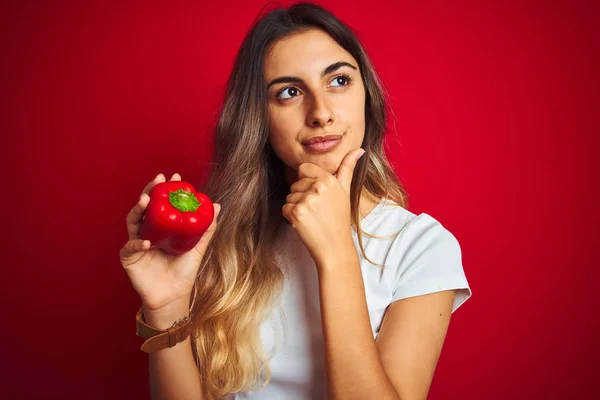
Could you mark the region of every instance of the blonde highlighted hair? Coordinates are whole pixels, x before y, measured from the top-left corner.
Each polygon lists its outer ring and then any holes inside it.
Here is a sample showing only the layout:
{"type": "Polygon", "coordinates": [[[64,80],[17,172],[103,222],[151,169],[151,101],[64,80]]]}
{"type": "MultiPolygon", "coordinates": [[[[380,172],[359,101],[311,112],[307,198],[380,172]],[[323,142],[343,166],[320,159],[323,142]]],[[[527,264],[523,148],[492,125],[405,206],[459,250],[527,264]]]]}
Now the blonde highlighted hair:
{"type": "Polygon", "coordinates": [[[351,218],[357,229],[360,248],[365,257],[360,226],[359,206],[362,190],[375,200],[388,197],[404,208],[407,204],[406,193],[385,155],[383,146],[388,112],[392,112],[383,87],[366,53],[351,29],[322,7],[309,3],[298,3],[288,8],[277,8],[265,14],[252,25],[237,54],[214,131],[214,150],[211,161],[213,168],[202,191],[222,206],[218,227],[202,261],[191,301],[196,319],[192,334],[192,348],[207,399],[218,399],[229,393],[258,389],[268,383],[270,376],[268,361],[260,340],[260,326],[272,310],[282,292],[284,276],[275,259],[275,240],[286,221],[280,212],[290,188],[285,183],[283,164],[268,143],[268,117],[267,90],[263,72],[265,53],[277,40],[306,29],[320,29],[327,33],[358,62],[366,92],[364,148],[366,152],[356,165],[351,188],[351,218]]]}

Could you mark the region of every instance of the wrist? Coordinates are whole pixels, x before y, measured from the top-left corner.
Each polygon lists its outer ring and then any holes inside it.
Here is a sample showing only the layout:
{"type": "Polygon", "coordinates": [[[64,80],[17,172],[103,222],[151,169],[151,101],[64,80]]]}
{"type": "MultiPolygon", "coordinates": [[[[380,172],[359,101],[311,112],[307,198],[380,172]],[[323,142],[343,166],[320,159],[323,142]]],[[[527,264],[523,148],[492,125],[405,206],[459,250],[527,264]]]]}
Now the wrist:
{"type": "Polygon", "coordinates": [[[189,306],[189,300],[187,299],[183,301],[177,301],[158,309],[148,309],[144,304],[142,307],[143,318],[147,324],[159,330],[166,330],[172,326],[177,321],[189,315],[190,311],[189,306]]]}
{"type": "Polygon", "coordinates": [[[336,248],[344,250],[333,251],[329,256],[314,260],[319,273],[324,272],[324,273],[333,272],[341,268],[342,270],[348,268],[348,265],[352,265],[357,263],[360,264],[358,254],[353,242],[352,245],[341,246],[336,248]]]}
{"type": "Polygon", "coordinates": [[[346,274],[350,271],[356,270],[360,272],[360,262],[358,257],[344,257],[338,259],[321,263],[317,267],[317,273],[320,278],[327,276],[342,276],[346,274]]]}

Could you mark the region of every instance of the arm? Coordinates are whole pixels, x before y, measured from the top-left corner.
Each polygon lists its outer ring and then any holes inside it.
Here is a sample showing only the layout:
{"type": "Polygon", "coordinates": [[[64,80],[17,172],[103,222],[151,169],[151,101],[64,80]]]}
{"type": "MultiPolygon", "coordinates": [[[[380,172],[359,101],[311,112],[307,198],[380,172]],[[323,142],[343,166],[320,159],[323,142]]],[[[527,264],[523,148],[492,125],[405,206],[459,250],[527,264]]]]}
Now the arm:
{"type": "Polygon", "coordinates": [[[322,322],[325,339],[327,383],[331,399],[426,399],[448,327],[455,291],[444,291],[397,301],[388,307],[377,340],[373,340],[359,259],[354,255],[319,269],[322,322]]]}
{"type": "Polygon", "coordinates": [[[357,254],[355,252],[347,257],[329,265],[318,266],[322,324],[325,344],[325,360],[328,392],[331,399],[369,399],[396,400],[400,398],[386,374],[374,341],[369,318],[363,280],[357,254]]]}
{"type": "Polygon", "coordinates": [[[376,342],[377,347],[385,370],[401,399],[426,399],[442,349],[449,324],[455,295],[455,290],[446,290],[438,292],[404,299],[393,302],[386,311],[376,342]]]}
{"type": "MultiPolygon", "coordinates": [[[[151,398],[155,400],[184,399],[205,400],[201,390],[201,378],[194,360],[192,353],[191,339],[190,337],[171,348],[166,348],[149,354],[149,374],[151,398]]],[[[164,310],[151,312],[144,310],[144,316],[148,324],[159,329],[168,329],[175,321],[188,314],[189,307],[187,301],[181,304],[174,305],[168,310],[164,310]]]]}
{"type": "MultiPolygon", "coordinates": [[[[403,306],[388,307],[390,317],[380,330],[386,339],[375,342],[371,329],[361,268],[355,244],[348,228],[351,224],[349,195],[352,181],[352,174],[357,161],[364,152],[362,148],[347,154],[339,168],[336,177],[313,163],[302,163],[298,169],[298,181],[293,183],[282,210],[284,216],[296,230],[315,262],[318,275],[322,324],[325,344],[325,364],[327,389],[332,399],[420,399],[422,394],[428,392],[431,371],[435,369],[438,356],[432,357],[445,337],[455,292],[440,292],[422,296],[419,302],[406,301],[415,295],[395,301],[403,306]],[[401,329],[402,324],[414,325],[411,330],[401,329]],[[414,382],[410,379],[417,374],[419,378],[414,382]],[[425,364],[414,368],[418,364],[425,364]]],[[[438,238],[434,235],[444,228],[430,217],[416,220],[426,222],[425,231],[433,226],[434,241],[427,235],[421,244],[410,246],[409,266],[418,271],[420,266],[434,265],[424,270],[428,273],[447,265],[438,261],[451,256],[450,272],[457,273],[460,262],[460,247],[453,236],[445,234],[438,238]],[[436,251],[423,252],[428,244],[435,244],[436,251]],[[428,264],[423,258],[423,253],[432,258],[428,264]]],[[[407,251],[398,245],[399,250],[403,255],[407,251]]],[[[395,290],[399,299],[403,293],[395,290]]]]}

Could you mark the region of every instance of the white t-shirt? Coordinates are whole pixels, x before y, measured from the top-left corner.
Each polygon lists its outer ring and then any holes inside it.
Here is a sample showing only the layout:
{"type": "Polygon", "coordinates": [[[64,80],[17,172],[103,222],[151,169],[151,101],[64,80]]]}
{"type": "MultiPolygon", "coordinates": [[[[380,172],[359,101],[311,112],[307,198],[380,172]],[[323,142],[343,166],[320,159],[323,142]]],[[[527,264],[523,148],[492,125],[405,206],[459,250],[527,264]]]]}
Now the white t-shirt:
{"type": "MultiPolygon", "coordinates": [[[[401,232],[395,238],[377,239],[362,235],[363,246],[368,257],[376,263],[385,265],[384,269],[373,265],[362,257],[355,228],[353,234],[360,261],[373,336],[377,337],[385,310],[394,301],[410,297],[446,290],[457,289],[452,313],[472,295],[463,269],[460,245],[454,236],[430,215],[423,213],[418,216],[388,200],[382,200],[361,222],[361,228],[372,235],[387,236],[401,232]]],[[[285,232],[278,246],[277,256],[285,275],[284,289],[279,303],[268,320],[261,326],[261,339],[267,353],[273,356],[270,361],[271,378],[267,386],[257,391],[231,394],[226,399],[296,400],[325,399],[324,345],[320,311],[318,279],[315,265],[308,251],[294,229],[287,223],[285,232]]]]}

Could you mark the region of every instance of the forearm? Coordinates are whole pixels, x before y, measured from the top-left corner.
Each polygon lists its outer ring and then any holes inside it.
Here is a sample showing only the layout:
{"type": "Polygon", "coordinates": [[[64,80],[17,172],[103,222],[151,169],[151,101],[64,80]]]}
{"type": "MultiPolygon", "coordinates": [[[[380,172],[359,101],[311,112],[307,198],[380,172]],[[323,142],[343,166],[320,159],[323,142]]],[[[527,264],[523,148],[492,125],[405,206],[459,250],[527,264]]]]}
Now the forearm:
{"type": "Polygon", "coordinates": [[[400,399],[387,376],[380,360],[371,329],[363,281],[358,257],[355,252],[348,256],[333,263],[318,266],[322,322],[325,345],[325,360],[328,390],[331,399],[400,399]]]}
{"type": "MultiPolygon", "coordinates": [[[[194,400],[204,400],[201,388],[201,378],[193,357],[190,337],[170,348],[166,348],[149,354],[149,374],[151,398],[155,400],[185,399],[194,400]]],[[[144,316],[148,324],[161,330],[169,328],[173,322],[188,314],[188,304],[182,304],[167,311],[151,313],[144,310],[144,316]]]]}

